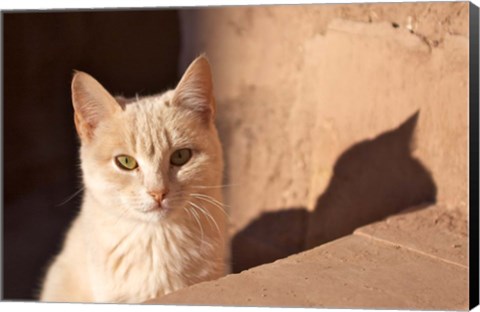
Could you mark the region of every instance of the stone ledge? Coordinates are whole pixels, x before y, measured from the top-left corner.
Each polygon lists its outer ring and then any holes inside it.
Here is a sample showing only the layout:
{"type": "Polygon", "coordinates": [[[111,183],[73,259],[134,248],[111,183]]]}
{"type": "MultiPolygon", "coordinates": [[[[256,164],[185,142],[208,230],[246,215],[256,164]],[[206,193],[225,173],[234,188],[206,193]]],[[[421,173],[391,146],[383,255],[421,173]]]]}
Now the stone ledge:
{"type": "Polygon", "coordinates": [[[447,222],[433,222],[436,226],[424,226],[429,218],[443,216],[439,220],[450,220],[449,211],[436,206],[401,214],[383,221],[361,228],[353,234],[290,257],[244,271],[238,274],[232,274],[215,281],[200,283],[152,301],[159,304],[198,305],[259,306],[302,307],[354,308],[417,309],[462,310],[468,309],[468,269],[465,264],[467,239],[458,228],[447,222]],[[460,252],[449,255],[447,251],[451,249],[451,245],[459,246],[460,252]]]}
{"type": "Polygon", "coordinates": [[[427,207],[414,207],[402,213],[388,218],[384,221],[374,223],[360,228],[355,231],[355,234],[371,237],[398,245],[411,250],[422,253],[441,260],[468,268],[468,225],[467,216],[463,214],[461,210],[449,210],[439,205],[427,207]]]}

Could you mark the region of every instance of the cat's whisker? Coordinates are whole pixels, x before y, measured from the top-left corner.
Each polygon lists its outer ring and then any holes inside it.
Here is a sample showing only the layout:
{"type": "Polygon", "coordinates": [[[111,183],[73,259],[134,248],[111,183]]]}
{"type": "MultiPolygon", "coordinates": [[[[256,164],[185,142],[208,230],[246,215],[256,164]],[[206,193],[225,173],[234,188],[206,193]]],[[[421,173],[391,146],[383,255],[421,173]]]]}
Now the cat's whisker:
{"type": "MultiPolygon", "coordinates": [[[[203,228],[200,221],[200,217],[194,209],[192,208],[191,210],[192,214],[194,217],[198,225],[201,232],[201,238],[202,244],[203,246],[204,238],[204,233],[203,228]]],[[[191,205],[190,207],[192,207],[191,205]]]]}
{"type": "Polygon", "coordinates": [[[193,217],[190,211],[187,206],[183,208],[189,215],[192,220],[193,218],[193,217]]]}
{"type": "Polygon", "coordinates": [[[185,196],[185,194],[181,193],[183,194],[177,194],[170,196],[169,197],[168,194],[166,198],[171,201],[180,200],[178,199],[183,199],[185,196]]]}
{"type": "Polygon", "coordinates": [[[191,193],[192,196],[207,199],[215,203],[221,207],[223,208],[228,207],[226,208],[231,208],[230,206],[219,201],[213,197],[205,194],[193,193],[191,193]]]}
{"type": "Polygon", "coordinates": [[[208,203],[209,203],[214,207],[220,210],[227,218],[228,219],[230,218],[228,214],[222,206],[216,203],[211,201],[210,199],[201,197],[191,196],[194,198],[199,200],[206,201],[208,203]]]}
{"type": "Polygon", "coordinates": [[[207,221],[211,224],[211,220],[213,220],[213,219],[209,213],[204,209],[200,207],[194,203],[190,201],[189,202],[190,206],[191,205],[195,208],[199,210],[204,216],[208,217],[207,221]]]}
{"type": "Polygon", "coordinates": [[[194,203],[189,201],[189,205],[190,204],[194,207],[200,210],[208,219],[212,221],[216,228],[218,232],[220,238],[222,235],[221,236],[221,232],[216,221],[215,220],[208,211],[195,204],[194,203]]]}
{"type": "Polygon", "coordinates": [[[224,184],[222,185],[217,185],[207,186],[199,185],[189,186],[193,188],[208,189],[213,189],[224,188],[229,187],[240,186],[240,184],[224,184]]]}
{"type": "Polygon", "coordinates": [[[84,187],[81,187],[80,189],[76,191],[66,199],[62,202],[56,205],[55,206],[55,207],[59,207],[62,206],[67,203],[74,198],[84,190],[84,187]]]}

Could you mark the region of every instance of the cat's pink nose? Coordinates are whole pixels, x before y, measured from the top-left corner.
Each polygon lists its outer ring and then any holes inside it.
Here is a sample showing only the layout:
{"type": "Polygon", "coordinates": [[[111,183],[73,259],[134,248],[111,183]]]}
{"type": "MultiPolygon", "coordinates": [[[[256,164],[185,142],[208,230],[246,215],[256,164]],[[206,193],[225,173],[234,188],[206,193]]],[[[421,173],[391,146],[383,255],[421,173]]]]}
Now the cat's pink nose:
{"type": "Polygon", "coordinates": [[[149,194],[154,198],[157,203],[161,204],[162,201],[166,196],[168,192],[168,189],[163,189],[159,190],[149,191],[149,194]]]}

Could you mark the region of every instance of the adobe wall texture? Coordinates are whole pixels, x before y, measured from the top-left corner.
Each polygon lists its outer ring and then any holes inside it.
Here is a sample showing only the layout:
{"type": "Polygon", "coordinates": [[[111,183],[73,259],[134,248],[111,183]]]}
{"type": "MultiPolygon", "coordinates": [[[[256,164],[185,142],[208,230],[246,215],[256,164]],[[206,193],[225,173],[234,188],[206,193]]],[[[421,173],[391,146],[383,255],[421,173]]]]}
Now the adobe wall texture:
{"type": "Polygon", "coordinates": [[[183,32],[182,70],[198,53],[206,52],[213,66],[218,110],[218,124],[225,151],[226,163],[225,196],[231,218],[233,268],[235,272],[298,252],[351,233],[355,229],[422,202],[436,202],[463,215],[467,213],[468,3],[405,3],[401,4],[373,4],[229,7],[188,10],[181,13],[183,32]]]}

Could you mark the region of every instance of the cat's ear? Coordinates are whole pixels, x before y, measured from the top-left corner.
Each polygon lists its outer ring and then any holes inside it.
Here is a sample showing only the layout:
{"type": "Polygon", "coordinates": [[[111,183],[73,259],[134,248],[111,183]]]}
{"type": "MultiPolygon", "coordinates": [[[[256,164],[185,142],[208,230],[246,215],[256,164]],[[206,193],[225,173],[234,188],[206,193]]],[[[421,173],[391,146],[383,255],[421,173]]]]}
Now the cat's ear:
{"type": "Polygon", "coordinates": [[[175,89],[173,99],[172,101],[174,105],[184,107],[193,111],[197,112],[202,119],[207,122],[214,120],[215,110],[215,102],[213,92],[213,88],[212,75],[209,62],[204,55],[202,55],[194,60],[190,65],[186,71],[175,89]]]}
{"type": "Polygon", "coordinates": [[[100,122],[121,109],[121,107],[107,90],[96,80],[91,76],[84,72],[76,71],[73,78],[71,86],[72,96],[72,100],[75,112],[75,125],[78,133],[82,141],[89,141],[93,136],[93,132],[100,122]]]}

